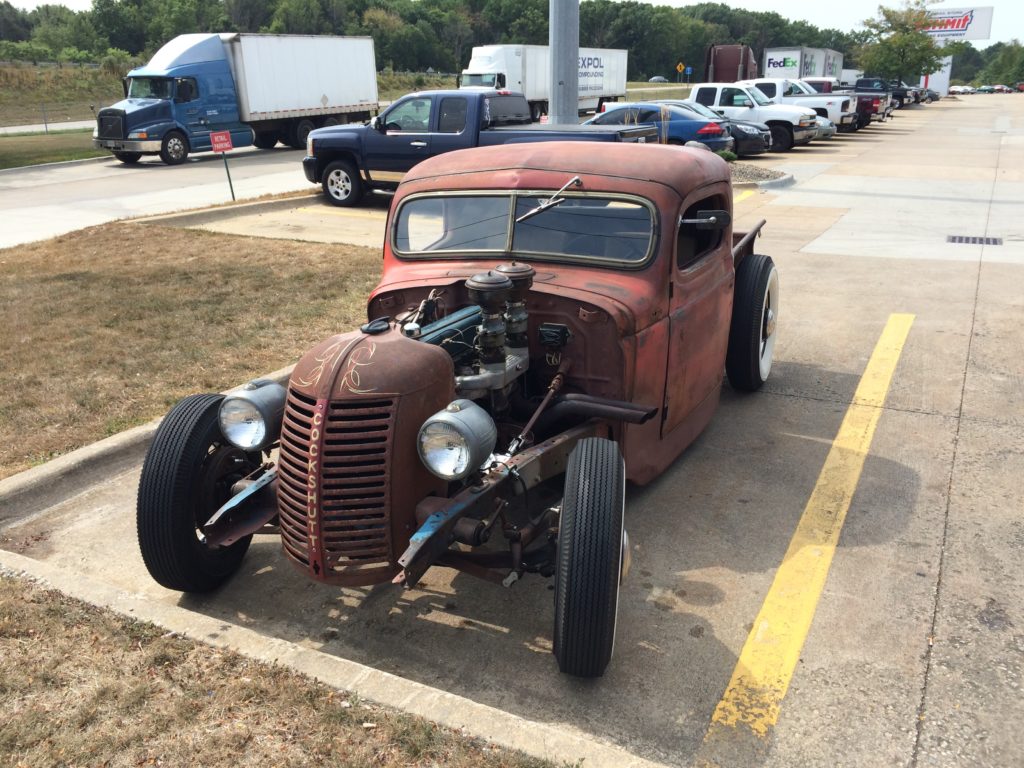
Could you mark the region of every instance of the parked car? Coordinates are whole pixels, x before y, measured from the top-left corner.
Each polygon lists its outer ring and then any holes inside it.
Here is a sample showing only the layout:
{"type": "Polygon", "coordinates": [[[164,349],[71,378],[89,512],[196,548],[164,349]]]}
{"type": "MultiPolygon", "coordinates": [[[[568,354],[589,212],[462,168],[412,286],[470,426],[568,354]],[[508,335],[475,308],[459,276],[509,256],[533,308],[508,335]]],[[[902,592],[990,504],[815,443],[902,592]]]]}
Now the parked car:
{"type": "Polygon", "coordinates": [[[824,139],[830,139],[834,137],[837,131],[837,127],[830,119],[818,116],[816,123],[817,132],[815,138],[819,140],[824,139]]]}
{"type": "Polygon", "coordinates": [[[941,94],[930,88],[922,88],[922,92],[921,99],[922,103],[930,103],[941,99],[941,94]]]}
{"type": "Polygon", "coordinates": [[[713,151],[732,150],[734,145],[733,137],[718,121],[698,115],[688,110],[653,102],[619,103],[605,105],[606,111],[583,123],[583,125],[617,126],[653,126],[662,142],[672,144],[684,144],[689,141],[699,141],[713,151]]]}
{"type": "Polygon", "coordinates": [[[956,95],[967,95],[975,93],[976,89],[969,85],[956,85],[949,88],[949,93],[956,95]]]}
{"type": "Polygon", "coordinates": [[[851,96],[841,93],[819,94],[814,88],[800,80],[785,78],[774,78],[765,77],[738,81],[738,84],[756,87],[776,104],[786,104],[810,109],[820,116],[827,118],[840,127],[850,131],[858,122],[856,104],[851,96]]]}
{"type": "Polygon", "coordinates": [[[694,113],[720,123],[724,129],[728,131],[733,138],[734,144],[733,152],[740,157],[762,154],[769,151],[771,147],[771,133],[769,127],[764,124],[727,118],[718,114],[701,104],[680,100],[657,100],[657,104],[667,104],[690,110],[694,113]]]}
{"type": "Polygon", "coordinates": [[[995,93],[996,91],[995,87],[990,85],[982,85],[976,89],[975,93],[988,94],[995,93]]]}
{"type": "Polygon", "coordinates": [[[1014,90],[1005,85],[997,84],[993,86],[994,91],[998,93],[1012,93],[1014,90]]]}
{"type": "Polygon", "coordinates": [[[648,83],[666,83],[669,81],[665,77],[659,75],[649,78],[648,83]]]}
{"type": "Polygon", "coordinates": [[[664,472],[709,423],[719,401],[724,372],[735,390],[757,391],[770,374],[777,334],[780,278],[771,258],[752,250],[763,221],[745,234],[732,231],[729,164],[706,151],[680,147],[544,142],[460,150],[430,158],[412,168],[396,191],[386,223],[381,281],[368,298],[366,325],[325,339],[301,356],[285,385],[259,379],[230,394],[193,394],[174,406],[160,424],[142,467],[137,498],[137,531],[143,562],[154,580],[169,589],[190,593],[214,591],[238,571],[254,533],[280,536],[284,558],[311,580],[341,588],[393,583],[414,588],[430,567],[448,567],[509,587],[532,573],[554,580],[553,598],[536,607],[553,615],[551,642],[561,672],[580,677],[602,676],[614,648],[619,587],[629,570],[631,549],[624,525],[625,482],[648,483],[664,472]]]}

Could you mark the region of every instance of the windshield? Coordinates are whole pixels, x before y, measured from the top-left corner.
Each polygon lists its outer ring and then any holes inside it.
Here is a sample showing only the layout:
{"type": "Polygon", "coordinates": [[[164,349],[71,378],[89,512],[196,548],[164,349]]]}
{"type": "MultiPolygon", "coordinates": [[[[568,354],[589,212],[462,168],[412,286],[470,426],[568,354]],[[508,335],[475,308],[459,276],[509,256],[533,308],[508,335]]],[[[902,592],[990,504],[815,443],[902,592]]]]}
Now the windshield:
{"type": "Polygon", "coordinates": [[[774,102],[770,99],[761,91],[757,88],[752,86],[747,89],[755,103],[761,106],[773,104],[774,102]]]}
{"type": "Polygon", "coordinates": [[[171,99],[172,80],[168,78],[142,77],[129,78],[128,93],[128,98],[140,98],[171,99]]]}
{"type": "Polygon", "coordinates": [[[496,88],[496,74],[491,73],[489,74],[463,74],[461,77],[461,87],[481,87],[496,88]]]}
{"type": "Polygon", "coordinates": [[[564,193],[558,204],[535,211],[545,201],[550,201],[552,192],[523,194],[513,193],[414,197],[403,202],[396,215],[391,234],[394,252],[410,258],[426,258],[472,256],[484,252],[527,254],[534,260],[575,261],[638,266],[647,261],[653,241],[652,208],[638,199],[584,196],[564,193]]]}
{"type": "Polygon", "coordinates": [[[807,94],[818,95],[818,92],[808,84],[802,81],[794,81],[794,85],[797,90],[803,93],[807,94]]]}

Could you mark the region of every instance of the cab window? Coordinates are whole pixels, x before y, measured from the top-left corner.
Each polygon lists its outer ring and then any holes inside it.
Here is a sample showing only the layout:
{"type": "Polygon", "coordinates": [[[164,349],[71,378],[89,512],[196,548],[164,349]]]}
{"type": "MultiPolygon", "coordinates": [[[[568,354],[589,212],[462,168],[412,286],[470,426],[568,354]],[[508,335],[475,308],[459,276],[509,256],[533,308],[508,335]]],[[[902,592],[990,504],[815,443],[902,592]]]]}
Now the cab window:
{"type": "Polygon", "coordinates": [[[763,83],[756,83],[756,87],[760,90],[767,96],[771,98],[775,97],[776,93],[776,84],[767,82],[763,83]]]}
{"type": "Polygon", "coordinates": [[[429,130],[429,126],[431,107],[431,99],[426,97],[417,97],[400,103],[393,109],[386,113],[386,130],[393,131],[425,132],[429,130]]]}
{"type": "Polygon", "coordinates": [[[748,96],[743,90],[736,88],[722,88],[721,97],[719,102],[721,106],[734,107],[741,107],[750,106],[751,102],[748,96]]]}
{"type": "Polygon", "coordinates": [[[197,98],[199,94],[196,80],[193,78],[177,78],[175,82],[175,101],[179,103],[183,103],[191,101],[197,98]]]}

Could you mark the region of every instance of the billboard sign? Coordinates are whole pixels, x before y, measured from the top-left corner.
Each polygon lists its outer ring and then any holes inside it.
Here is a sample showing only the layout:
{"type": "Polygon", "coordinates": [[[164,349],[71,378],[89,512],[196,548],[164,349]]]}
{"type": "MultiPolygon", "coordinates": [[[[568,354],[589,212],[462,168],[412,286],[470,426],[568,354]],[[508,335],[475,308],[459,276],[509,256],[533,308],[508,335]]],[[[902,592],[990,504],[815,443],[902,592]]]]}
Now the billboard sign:
{"type": "Polygon", "coordinates": [[[991,36],[993,7],[979,7],[975,8],[931,8],[927,10],[931,23],[922,30],[937,40],[988,40],[991,36]]]}

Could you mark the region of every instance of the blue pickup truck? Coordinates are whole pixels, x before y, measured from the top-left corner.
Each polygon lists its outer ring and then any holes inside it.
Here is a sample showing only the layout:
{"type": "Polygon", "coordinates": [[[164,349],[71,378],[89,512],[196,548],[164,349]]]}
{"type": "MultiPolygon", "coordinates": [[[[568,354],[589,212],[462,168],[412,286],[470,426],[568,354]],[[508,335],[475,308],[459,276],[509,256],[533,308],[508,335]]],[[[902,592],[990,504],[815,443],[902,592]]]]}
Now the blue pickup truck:
{"type": "Polygon", "coordinates": [[[452,150],[510,143],[566,140],[581,141],[656,141],[656,131],[648,126],[598,126],[533,124],[529,105],[523,94],[494,90],[437,90],[409,94],[397,100],[386,110],[366,123],[320,128],[309,133],[303,167],[307,180],[321,185],[328,200],[339,207],[356,205],[365,192],[372,190],[393,190],[407,171],[423,160],[452,150]]]}

